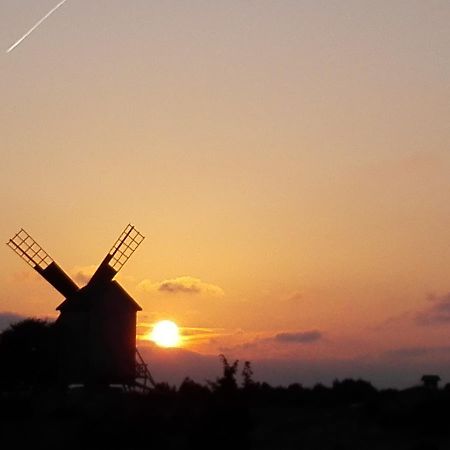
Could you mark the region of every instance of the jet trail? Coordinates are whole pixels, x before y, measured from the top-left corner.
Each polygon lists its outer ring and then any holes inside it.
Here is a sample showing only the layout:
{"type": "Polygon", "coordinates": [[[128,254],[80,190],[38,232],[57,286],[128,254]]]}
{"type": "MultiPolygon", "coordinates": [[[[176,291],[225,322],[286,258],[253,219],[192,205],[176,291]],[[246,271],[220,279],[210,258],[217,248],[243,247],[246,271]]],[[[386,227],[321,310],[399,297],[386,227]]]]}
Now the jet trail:
{"type": "Polygon", "coordinates": [[[59,3],[41,19],[25,34],[6,51],[6,53],[9,53],[13,50],[19,45],[35,30],[47,19],[58,9],[68,0],[63,0],[59,3]]]}

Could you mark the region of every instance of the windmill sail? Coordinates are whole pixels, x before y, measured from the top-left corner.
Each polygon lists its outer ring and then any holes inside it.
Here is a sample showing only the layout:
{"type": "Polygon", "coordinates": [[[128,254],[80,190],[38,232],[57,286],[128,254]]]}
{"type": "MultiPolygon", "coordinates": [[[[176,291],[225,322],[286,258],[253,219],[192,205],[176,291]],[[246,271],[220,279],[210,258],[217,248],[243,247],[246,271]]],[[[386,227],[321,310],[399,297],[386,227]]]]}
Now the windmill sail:
{"type": "Polygon", "coordinates": [[[87,285],[94,286],[100,282],[109,281],[115,276],[143,241],[145,237],[132,225],[128,224],[120,236],[102,262],[87,285]]]}
{"type": "Polygon", "coordinates": [[[65,297],[69,297],[79,290],[78,286],[74,282],[48,254],[25,230],[21,229],[14,237],[7,242],[7,245],[35,270],[65,297]]]}

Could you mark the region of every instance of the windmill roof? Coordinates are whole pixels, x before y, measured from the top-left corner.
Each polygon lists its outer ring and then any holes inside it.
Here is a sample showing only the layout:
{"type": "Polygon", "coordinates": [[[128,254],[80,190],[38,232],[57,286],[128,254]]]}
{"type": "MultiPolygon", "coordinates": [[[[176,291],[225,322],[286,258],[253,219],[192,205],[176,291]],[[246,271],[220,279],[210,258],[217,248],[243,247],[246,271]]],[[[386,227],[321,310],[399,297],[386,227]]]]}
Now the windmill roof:
{"type": "Polygon", "coordinates": [[[140,306],[125,290],[117,281],[112,281],[99,288],[97,287],[93,288],[88,285],[82,288],[72,296],[65,299],[56,309],[62,312],[67,310],[78,311],[86,311],[104,306],[105,307],[109,307],[115,304],[119,303],[137,311],[143,310],[140,306]]]}

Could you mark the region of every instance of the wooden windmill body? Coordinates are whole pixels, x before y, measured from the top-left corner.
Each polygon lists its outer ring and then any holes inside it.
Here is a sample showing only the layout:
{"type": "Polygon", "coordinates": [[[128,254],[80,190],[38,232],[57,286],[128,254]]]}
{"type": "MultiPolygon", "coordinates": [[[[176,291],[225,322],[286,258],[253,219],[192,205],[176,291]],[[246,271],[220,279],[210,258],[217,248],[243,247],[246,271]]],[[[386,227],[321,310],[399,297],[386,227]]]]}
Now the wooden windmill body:
{"type": "Polygon", "coordinates": [[[62,384],[106,385],[119,384],[130,386],[135,385],[138,378],[142,378],[146,387],[148,381],[153,382],[151,376],[136,349],[136,317],[141,308],[125,290],[113,278],[134,252],[145,237],[136,230],[134,226],[128,225],[102,262],[86,286],[80,288],[25,230],[21,230],[7,243],[13,250],[64,296],[65,300],[56,308],[60,313],[56,323],[58,378],[62,384]]]}

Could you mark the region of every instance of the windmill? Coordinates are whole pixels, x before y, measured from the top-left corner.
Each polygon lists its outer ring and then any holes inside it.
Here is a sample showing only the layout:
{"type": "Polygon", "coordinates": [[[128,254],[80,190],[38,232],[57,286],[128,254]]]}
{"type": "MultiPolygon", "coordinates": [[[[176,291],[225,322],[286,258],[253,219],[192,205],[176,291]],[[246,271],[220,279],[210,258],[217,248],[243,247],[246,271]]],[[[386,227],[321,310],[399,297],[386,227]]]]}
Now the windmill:
{"type": "Polygon", "coordinates": [[[7,244],[11,248],[58,291],[65,299],[56,309],[61,313],[56,321],[57,339],[58,378],[63,385],[78,384],[89,386],[100,386],[114,384],[121,384],[128,387],[139,386],[146,389],[154,382],[148,369],[136,347],[136,314],[142,309],[114,278],[145,238],[135,227],[129,223],[103,260],[88,283],[81,289],[25,230],[21,229],[7,244]]]}

